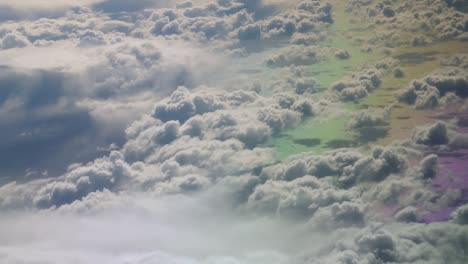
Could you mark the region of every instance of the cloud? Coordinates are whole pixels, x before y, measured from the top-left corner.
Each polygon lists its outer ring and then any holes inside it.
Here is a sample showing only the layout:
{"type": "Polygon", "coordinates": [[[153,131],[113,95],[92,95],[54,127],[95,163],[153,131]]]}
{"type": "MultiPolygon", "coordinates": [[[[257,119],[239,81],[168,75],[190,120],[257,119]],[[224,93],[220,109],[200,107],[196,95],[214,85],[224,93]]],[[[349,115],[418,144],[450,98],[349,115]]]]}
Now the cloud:
{"type": "Polygon", "coordinates": [[[68,1],[70,0],[54,0],[50,1],[40,0],[27,0],[19,2],[14,2],[6,0],[2,0],[0,3],[0,21],[7,21],[12,20],[19,21],[25,19],[53,18],[59,17],[65,14],[71,8],[80,6],[82,7],[90,5],[101,0],[68,1]]]}
{"type": "Polygon", "coordinates": [[[438,156],[433,154],[432,154],[430,155],[429,155],[422,160],[420,164],[422,173],[424,178],[432,178],[436,176],[438,171],[438,156]]]}
{"type": "Polygon", "coordinates": [[[459,68],[449,68],[444,70],[440,70],[419,80],[413,80],[409,86],[398,95],[400,101],[414,105],[416,109],[428,109],[446,105],[446,104],[455,100],[460,97],[464,99],[467,95],[463,88],[468,84],[466,77],[463,73],[463,69],[459,68]],[[453,100],[449,98],[453,96],[453,100]]]}
{"type": "Polygon", "coordinates": [[[154,117],[159,119],[165,122],[169,120],[176,120],[183,123],[188,120],[192,116],[214,111],[218,109],[222,109],[225,107],[223,103],[219,101],[216,97],[206,92],[199,95],[192,93],[185,88],[178,88],[171,96],[169,100],[156,105],[154,112],[154,117]]]}
{"type": "Polygon", "coordinates": [[[9,33],[5,35],[4,35],[1,41],[1,46],[0,46],[2,49],[21,48],[30,45],[29,41],[24,36],[17,34],[13,33],[9,33]]]}
{"type": "Polygon", "coordinates": [[[408,206],[399,211],[395,214],[395,219],[396,219],[401,222],[416,222],[418,218],[418,209],[412,206],[408,206]]]}
{"type": "Polygon", "coordinates": [[[238,33],[238,39],[242,41],[249,40],[257,40],[261,38],[261,27],[258,25],[253,25],[252,24],[239,28],[238,33]]]}
{"type": "Polygon", "coordinates": [[[390,2],[375,4],[369,1],[357,1],[346,4],[346,10],[352,15],[358,17],[364,17],[374,25],[379,25],[381,32],[386,31],[385,37],[379,36],[368,40],[375,44],[387,46],[393,46],[398,45],[398,41],[404,41],[399,32],[406,32],[414,35],[416,31],[418,35],[410,41],[410,44],[424,44],[425,40],[429,42],[441,40],[462,39],[465,37],[466,27],[464,23],[466,19],[466,15],[463,11],[463,5],[449,1],[438,1],[433,5],[437,6],[437,13],[432,6],[428,6],[421,2],[413,1],[404,6],[402,6],[395,2],[390,2]],[[418,23],[411,23],[414,19],[418,19],[418,23]],[[437,32],[437,34],[431,34],[431,32],[437,32]],[[394,29],[398,26],[398,31],[394,29]]]}
{"type": "Polygon", "coordinates": [[[12,22],[5,25],[5,31],[0,30],[4,50],[0,52],[4,69],[0,82],[3,91],[0,95],[0,119],[11,128],[6,132],[0,145],[3,153],[14,153],[10,155],[3,155],[5,166],[9,166],[3,173],[13,176],[23,175],[26,168],[41,171],[48,170],[52,175],[62,174],[67,165],[74,162],[87,162],[105,153],[97,150],[112,144],[124,144],[124,128],[144,112],[148,111],[154,103],[154,98],[171,92],[181,85],[191,87],[206,79],[199,74],[212,64],[207,56],[203,56],[208,60],[191,60],[191,56],[201,50],[194,47],[187,48],[185,54],[175,52],[177,45],[186,45],[177,40],[170,45],[164,41],[154,44],[124,36],[132,25],[131,23],[120,23],[86,9],[78,9],[59,19],[45,19],[33,21],[12,22]],[[56,157],[55,161],[43,154],[46,149],[56,157]],[[113,43],[116,38],[120,38],[119,43],[113,43]],[[86,141],[90,143],[84,146],[81,142],[86,141]],[[22,26],[21,30],[11,29],[22,26]],[[27,46],[22,47],[20,40],[27,46]]]}
{"type": "Polygon", "coordinates": [[[455,222],[459,224],[464,225],[468,224],[468,206],[466,205],[459,207],[456,211],[452,213],[452,217],[455,222]]]}
{"type": "MultiPolygon", "coordinates": [[[[338,221],[347,221],[346,216],[347,212],[341,212],[351,205],[345,202],[350,201],[357,197],[356,193],[350,191],[340,190],[323,182],[312,176],[304,176],[287,182],[285,181],[279,181],[269,180],[263,184],[257,186],[249,197],[247,203],[247,207],[251,210],[273,213],[279,216],[287,218],[293,218],[297,217],[301,218],[314,215],[318,209],[323,207],[331,210],[336,218],[344,218],[338,221]]],[[[356,219],[348,219],[352,222],[356,219]]]]}
{"type": "Polygon", "coordinates": [[[282,49],[275,54],[266,59],[264,63],[269,67],[273,68],[290,66],[293,65],[297,66],[314,64],[331,57],[337,52],[346,52],[335,48],[331,48],[315,46],[307,46],[291,45],[287,47],[282,49]]]}
{"type": "Polygon", "coordinates": [[[306,46],[313,45],[322,40],[326,37],[325,34],[310,32],[306,34],[302,33],[297,33],[293,34],[291,38],[290,43],[296,45],[304,45],[306,46]]]}
{"type": "Polygon", "coordinates": [[[442,122],[438,122],[430,126],[415,129],[412,135],[412,139],[418,144],[432,145],[436,145],[447,144],[449,140],[448,135],[448,129],[446,124],[442,122]]]}
{"type": "Polygon", "coordinates": [[[362,71],[351,76],[342,79],[332,84],[329,89],[334,92],[336,92],[341,100],[346,101],[356,101],[360,99],[368,96],[368,94],[379,87],[381,82],[381,77],[384,70],[379,69],[375,68],[370,68],[362,71]]]}
{"type": "Polygon", "coordinates": [[[394,239],[392,235],[382,230],[379,230],[374,233],[366,234],[359,238],[357,242],[359,252],[366,253],[370,253],[379,261],[388,262],[392,262],[396,261],[396,257],[394,251],[396,246],[394,239]]]}
{"type": "MultiPolygon", "coordinates": [[[[16,221],[18,225],[13,229],[15,216],[3,218],[2,223],[0,247],[2,261],[22,261],[30,263],[39,259],[47,263],[55,263],[72,258],[78,263],[100,261],[118,263],[144,263],[148,261],[161,261],[171,263],[186,263],[190,261],[194,263],[217,263],[221,261],[245,263],[259,263],[282,262],[288,257],[273,249],[281,245],[271,240],[267,232],[261,237],[256,236],[255,242],[247,242],[243,245],[240,241],[253,239],[256,225],[262,223],[266,232],[282,225],[281,223],[255,222],[243,221],[237,222],[228,211],[221,214],[216,209],[203,206],[204,198],[167,197],[155,202],[149,197],[139,199],[136,205],[131,197],[128,205],[121,200],[113,199],[119,206],[114,210],[110,209],[115,206],[101,207],[109,201],[108,193],[104,192],[94,199],[103,199],[100,208],[95,208],[94,213],[81,216],[88,220],[83,223],[80,233],[73,235],[74,231],[68,227],[80,222],[75,212],[68,209],[52,212],[46,212],[35,215],[23,214],[20,222],[16,221]],[[120,245],[106,235],[116,231],[120,230],[118,237],[124,241],[133,240],[120,245]],[[184,219],[191,215],[191,224],[197,226],[197,231],[184,228],[184,219]],[[216,242],[216,238],[221,232],[228,242],[223,245],[216,242]],[[34,222],[43,224],[43,229],[35,231],[30,225],[34,222]],[[37,242],[42,241],[41,245],[23,244],[27,240],[37,242]],[[188,213],[187,209],[193,208],[198,206],[197,213],[188,213]],[[31,231],[18,236],[21,227],[31,231]],[[256,245],[266,245],[274,250],[265,250],[256,245]],[[95,236],[97,231],[100,235],[89,244],[89,238],[95,236]],[[11,238],[15,240],[14,244],[5,245],[11,238]],[[73,244],[74,250],[67,249],[73,244]],[[31,254],[23,254],[26,250],[31,254]],[[186,257],[189,251],[193,253],[186,257]],[[115,250],[120,252],[115,255],[115,250]],[[38,236],[45,238],[40,240],[38,236]],[[97,248],[101,248],[98,253],[97,248]]],[[[85,206],[91,206],[88,201],[85,206]]]]}
{"type": "Polygon", "coordinates": [[[354,115],[350,121],[349,122],[349,126],[354,129],[357,129],[365,127],[379,126],[386,125],[387,123],[386,119],[387,120],[390,113],[390,108],[386,108],[382,109],[368,109],[361,111],[354,115]]]}
{"type": "Polygon", "coordinates": [[[468,54],[459,54],[452,56],[441,61],[441,65],[445,66],[449,66],[460,67],[465,69],[468,68],[468,54]]]}
{"type": "MultiPolygon", "coordinates": [[[[385,147],[336,149],[332,151],[303,153],[280,160],[273,142],[309,118],[325,118],[342,113],[335,106],[343,106],[335,98],[355,102],[380,87],[383,74],[399,67],[395,61],[383,61],[365,68],[333,84],[322,99],[316,94],[322,86],[306,66],[328,60],[335,62],[349,57],[349,52],[337,48],[317,46],[328,37],[327,30],[334,19],[331,5],[319,0],[291,1],[198,0],[182,2],[145,0],[135,3],[114,0],[82,3],[75,7],[64,1],[53,1],[51,10],[45,10],[45,2],[8,3],[18,11],[17,20],[0,24],[0,58],[3,64],[0,83],[0,121],[9,127],[0,133],[0,163],[27,171],[0,187],[0,263],[62,263],[71,260],[80,263],[381,263],[463,262],[468,235],[463,226],[466,206],[461,206],[462,190],[440,190],[433,181],[440,173],[439,156],[431,152],[465,147],[468,139],[451,124],[442,122],[416,129],[411,138],[385,147]],[[430,214],[457,207],[450,222],[430,223],[430,214]],[[52,162],[62,169],[50,170],[52,162]]],[[[413,1],[397,8],[394,3],[377,4],[372,2],[350,1],[355,13],[366,10],[377,28],[391,28],[365,44],[392,46],[400,20],[414,14],[408,7],[421,6],[413,1]]],[[[460,55],[442,63],[447,70],[422,78],[422,82],[437,89],[439,105],[464,97],[463,86],[464,57],[460,55]]],[[[350,118],[349,129],[386,126],[390,108],[361,110],[350,118]]],[[[459,26],[454,24],[442,33],[458,35],[459,26]]],[[[422,105],[433,100],[421,94],[422,105]]],[[[461,20],[457,12],[455,17],[441,22],[461,20]]]]}

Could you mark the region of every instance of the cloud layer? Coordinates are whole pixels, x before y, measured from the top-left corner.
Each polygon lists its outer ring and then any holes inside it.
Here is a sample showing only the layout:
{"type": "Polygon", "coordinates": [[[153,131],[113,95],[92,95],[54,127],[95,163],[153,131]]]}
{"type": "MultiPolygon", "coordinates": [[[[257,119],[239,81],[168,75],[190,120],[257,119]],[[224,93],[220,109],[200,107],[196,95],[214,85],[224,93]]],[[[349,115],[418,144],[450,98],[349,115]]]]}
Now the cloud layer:
{"type": "MultiPolygon", "coordinates": [[[[346,113],[350,103],[358,103],[375,92],[390,75],[404,80],[403,63],[390,59],[351,69],[329,85],[309,70],[312,65],[340,64],[353,59],[354,51],[331,46],[331,28],[337,19],[332,4],[315,0],[287,1],[204,0],[196,1],[103,1],[25,1],[20,3],[0,2],[0,32],[0,168],[0,211],[0,263],[7,263],[187,263],[462,263],[466,261],[468,210],[464,185],[446,189],[443,184],[446,153],[463,153],[468,146],[468,139],[457,121],[438,121],[414,128],[407,138],[383,146],[373,145],[308,152],[280,159],[274,143],[305,122],[338,116],[346,118],[346,130],[359,137],[367,131],[388,126],[396,104],[346,113]]],[[[388,29],[380,35],[365,40],[365,47],[391,52],[398,40],[397,28],[402,26],[402,32],[410,32],[419,26],[423,35],[405,44],[419,46],[446,39],[462,39],[466,34],[466,16],[458,2],[442,1],[381,1],[350,1],[344,10],[388,29]],[[421,25],[405,23],[411,18],[420,18],[421,25]],[[437,32],[428,40],[425,31],[437,32]]],[[[412,81],[399,92],[396,100],[424,110],[462,103],[467,94],[466,54],[460,54],[441,61],[441,68],[426,76],[412,81]]]]}

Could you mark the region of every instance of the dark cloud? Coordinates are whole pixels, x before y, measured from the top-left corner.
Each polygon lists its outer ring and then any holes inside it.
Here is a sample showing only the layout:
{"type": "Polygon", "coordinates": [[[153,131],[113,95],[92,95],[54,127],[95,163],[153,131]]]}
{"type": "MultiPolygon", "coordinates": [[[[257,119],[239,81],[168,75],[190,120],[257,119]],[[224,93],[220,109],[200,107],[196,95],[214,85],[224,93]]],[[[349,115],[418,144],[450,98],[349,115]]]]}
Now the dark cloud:
{"type": "Polygon", "coordinates": [[[335,54],[336,57],[340,59],[349,59],[351,55],[349,54],[350,53],[344,50],[339,50],[341,51],[337,51],[335,54]]]}
{"type": "MultiPolygon", "coordinates": [[[[79,91],[69,76],[63,73],[51,71],[22,71],[4,67],[0,79],[0,116],[2,131],[2,139],[0,143],[0,154],[4,170],[2,176],[19,176],[25,173],[26,168],[54,173],[63,171],[70,163],[96,157],[96,144],[110,144],[110,142],[100,142],[102,139],[95,122],[89,113],[75,104],[73,100],[79,96],[79,91]],[[88,137],[95,138],[86,146],[79,142],[88,137]]],[[[109,137],[114,139],[119,136],[117,132],[109,137]]]]}
{"type": "Polygon", "coordinates": [[[420,164],[421,170],[421,172],[424,178],[434,178],[437,174],[439,168],[438,163],[438,156],[433,154],[432,154],[430,155],[429,155],[422,160],[420,164]]]}
{"type": "Polygon", "coordinates": [[[438,122],[430,126],[415,129],[412,135],[412,139],[418,144],[422,144],[431,146],[434,145],[441,145],[449,143],[448,133],[448,129],[446,124],[442,122],[438,122]]]}
{"type": "Polygon", "coordinates": [[[261,39],[261,27],[258,25],[251,25],[253,24],[243,27],[239,28],[238,31],[238,39],[242,41],[249,40],[257,40],[261,39]]]}
{"type": "Polygon", "coordinates": [[[452,213],[452,217],[455,222],[462,225],[467,225],[468,223],[468,206],[466,205],[459,207],[456,211],[452,213]]]}
{"type": "Polygon", "coordinates": [[[377,261],[384,262],[394,262],[397,260],[395,251],[396,245],[395,238],[389,233],[382,230],[375,231],[377,232],[364,235],[357,240],[358,250],[362,253],[370,253],[375,257],[377,261]]]}
{"type": "Polygon", "coordinates": [[[396,67],[398,68],[395,68],[393,72],[393,76],[397,78],[401,78],[405,76],[404,72],[400,67],[396,67]]]}
{"type": "MultiPolygon", "coordinates": [[[[465,98],[468,94],[465,88],[468,84],[467,77],[464,69],[460,67],[448,68],[437,71],[419,80],[413,80],[407,88],[398,95],[400,100],[400,101],[415,105],[415,108],[422,109],[434,108],[439,106],[443,106],[448,103],[452,102],[458,98],[465,98]]],[[[454,62],[448,62],[448,64],[458,64],[455,60],[454,62]]]]}

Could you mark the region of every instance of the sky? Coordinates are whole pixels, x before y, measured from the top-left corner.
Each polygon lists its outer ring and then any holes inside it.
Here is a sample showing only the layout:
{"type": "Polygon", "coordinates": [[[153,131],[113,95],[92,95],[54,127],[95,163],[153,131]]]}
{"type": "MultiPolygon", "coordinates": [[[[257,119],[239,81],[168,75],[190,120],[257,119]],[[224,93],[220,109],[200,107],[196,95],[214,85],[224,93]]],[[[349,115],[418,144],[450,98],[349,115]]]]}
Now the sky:
{"type": "Polygon", "coordinates": [[[464,263],[468,262],[468,9],[464,0],[352,0],[348,1],[330,0],[34,0],[12,1],[0,0],[0,263],[13,264],[97,263],[148,264],[296,264],[464,263]]]}

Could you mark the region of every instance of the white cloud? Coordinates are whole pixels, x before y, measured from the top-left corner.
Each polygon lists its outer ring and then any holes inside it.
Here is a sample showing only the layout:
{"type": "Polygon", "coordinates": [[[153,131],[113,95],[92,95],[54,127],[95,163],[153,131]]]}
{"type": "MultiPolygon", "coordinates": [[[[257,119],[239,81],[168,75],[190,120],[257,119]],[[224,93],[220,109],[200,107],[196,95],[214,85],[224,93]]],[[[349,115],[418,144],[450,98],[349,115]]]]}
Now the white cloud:
{"type": "MultiPolygon", "coordinates": [[[[17,166],[24,177],[17,177],[0,187],[0,262],[5,263],[135,263],[278,263],[413,263],[450,261],[456,263],[466,259],[466,206],[460,206],[462,191],[437,191],[431,182],[440,172],[439,156],[426,152],[467,147],[467,137],[455,131],[453,124],[441,122],[415,129],[410,139],[384,147],[339,149],[320,153],[305,153],[280,161],[271,141],[307,118],[325,118],[343,114],[341,101],[357,101],[378,88],[385,73],[398,65],[395,61],[385,61],[368,66],[332,85],[321,101],[316,98],[320,82],[308,73],[309,64],[348,58],[348,51],[317,45],[328,37],[323,31],[333,23],[332,7],[322,1],[246,0],[204,0],[184,2],[146,0],[130,2],[121,0],[77,1],[0,1],[0,21],[13,20],[0,24],[0,121],[9,127],[0,132],[0,164],[17,166]],[[459,207],[452,215],[452,221],[424,224],[424,215],[449,207],[459,207]],[[285,44],[278,48],[272,42],[285,44]]],[[[465,61],[463,54],[443,62],[445,69],[412,83],[406,92],[411,102],[425,107],[452,102],[464,97],[465,61]],[[417,87],[417,81],[432,87],[433,94],[417,87]],[[448,90],[452,95],[441,97],[448,90]]],[[[351,115],[349,127],[353,129],[385,125],[391,108],[371,109],[351,115]]],[[[388,7],[365,9],[384,25],[398,26],[398,21],[413,13],[402,6],[391,15],[388,7]]],[[[456,16],[442,18],[440,38],[461,36],[461,14],[450,12],[456,16]]],[[[368,44],[383,45],[395,38],[394,29],[368,40],[368,44]]],[[[350,11],[359,12],[357,1],[352,1],[350,11]]]]}

